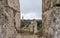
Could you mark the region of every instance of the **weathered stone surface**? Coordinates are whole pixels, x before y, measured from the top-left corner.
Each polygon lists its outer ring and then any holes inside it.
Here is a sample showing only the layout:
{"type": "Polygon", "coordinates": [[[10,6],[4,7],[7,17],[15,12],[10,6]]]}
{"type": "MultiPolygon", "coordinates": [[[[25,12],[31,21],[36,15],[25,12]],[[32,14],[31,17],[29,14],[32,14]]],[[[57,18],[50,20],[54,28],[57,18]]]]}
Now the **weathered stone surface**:
{"type": "MultiPolygon", "coordinates": [[[[10,6],[10,5],[12,5],[12,4],[8,5],[9,1],[8,0],[0,0],[0,38],[15,38],[17,36],[18,33],[17,32],[16,28],[18,28],[17,26],[20,26],[20,13],[19,13],[19,10],[18,10],[10,6]],[[16,13],[14,13],[14,10],[16,11],[16,13]],[[15,24],[16,23],[16,25],[15,24]],[[5,4],[4,4],[5,3],[5,4]]],[[[18,4],[19,4],[19,2],[17,2],[18,0],[16,0],[17,3],[14,3],[14,5],[13,6],[15,6],[15,4],[17,4],[17,6],[19,6],[18,4]]],[[[11,2],[12,0],[10,2],[11,2]]],[[[15,2],[15,1],[14,2],[15,2]]],[[[13,2],[12,2],[13,3],[13,2]]],[[[20,29],[20,28],[19,29],[20,29]]]]}
{"type": "Polygon", "coordinates": [[[15,0],[11,1],[13,0],[8,0],[8,5],[12,8],[18,11],[20,11],[19,0],[15,0]]]}
{"type": "Polygon", "coordinates": [[[31,23],[28,28],[29,28],[30,31],[34,33],[37,33],[37,22],[34,18],[31,22],[31,23]]]}
{"type": "Polygon", "coordinates": [[[17,34],[15,38],[22,38],[23,36],[21,34],[17,34]]]}
{"type": "Polygon", "coordinates": [[[42,18],[43,31],[43,37],[46,38],[60,38],[60,0],[43,0],[42,3],[43,3],[42,6],[42,17],[43,19],[42,18]]]}
{"type": "Polygon", "coordinates": [[[37,38],[39,37],[36,35],[20,35],[20,37],[19,36],[18,34],[18,38],[37,38]]]}
{"type": "Polygon", "coordinates": [[[42,12],[46,11],[52,8],[52,7],[59,6],[60,4],[60,0],[42,0],[42,12]]]}
{"type": "Polygon", "coordinates": [[[43,22],[44,26],[43,29],[44,27],[43,32],[44,30],[44,35],[45,37],[43,38],[60,38],[59,35],[60,37],[60,28],[59,30],[60,26],[60,12],[59,14],[60,10],[59,12],[60,8],[60,7],[54,7],[53,9],[45,12],[44,15],[43,21],[45,22],[43,22]]]}
{"type": "Polygon", "coordinates": [[[43,12],[49,10],[49,9],[51,5],[51,0],[42,0],[42,10],[43,12]]]}
{"type": "Polygon", "coordinates": [[[55,0],[56,4],[60,4],[60,0],[55,0]]]}
{"type": "MultiPolygon", "coordinates": [[[[20,29],[20,13],[18,12],[16,12],[15,17],[16,27],[19,31],[20,29]]],[[[15,13],[15,12],[14,11],[14,13],[15,13]]]]}
{"type": "Polygon", "coordinates": [[[6,38],[14,38],[16,33],[16,30],[14,25],[14,21],[13,17],[14,19],[13,14],[13,10],[9,8],[6,9],[8,9],[7,12],[8,15],[10,15],[6,17],[8,17],[8,23],[6,27],[6,38]]]}
{"type": "Polygon", "coordinates": [[[4,38],[5,36],[6,28],[5,27],[7,23],[7,19],[5,14],[4,13],[4,7],[0,1],[0,38],[4,38]]]}

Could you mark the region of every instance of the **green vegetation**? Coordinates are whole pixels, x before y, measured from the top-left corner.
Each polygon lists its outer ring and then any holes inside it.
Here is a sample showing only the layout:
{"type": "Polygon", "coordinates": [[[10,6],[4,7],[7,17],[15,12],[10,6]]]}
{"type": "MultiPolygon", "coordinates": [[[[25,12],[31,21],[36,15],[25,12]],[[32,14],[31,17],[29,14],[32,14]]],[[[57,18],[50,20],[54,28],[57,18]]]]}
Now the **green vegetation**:
{"type": "Polygon", "coordinates": [[[42,25],[41,23],[38,27],[37,25],[37,30],[41,30],[42,29],[42,25]]]}
{"type": "Polygon", "coordinates": [[[25,26],[25,22],[23,21],[21,21],[21,27],[20,25],[21,28],[25,26]]]}
{"type": "Polygon", "coordinates": [[[37,23],[37,30],[40,31],[42,30],[42,20],[38,20],[37,23]]]}
{"type": "MultiPolygon", "coordinates": [[[[42,20],[36,20],[37,22],[37,30],[40,31],[42,30],[42,20]]],[[[27,21],[31,21],[29,20],[21,20],[21,26],[20,27],[22,28],[26,25],[30,23],[27,21]]]]}

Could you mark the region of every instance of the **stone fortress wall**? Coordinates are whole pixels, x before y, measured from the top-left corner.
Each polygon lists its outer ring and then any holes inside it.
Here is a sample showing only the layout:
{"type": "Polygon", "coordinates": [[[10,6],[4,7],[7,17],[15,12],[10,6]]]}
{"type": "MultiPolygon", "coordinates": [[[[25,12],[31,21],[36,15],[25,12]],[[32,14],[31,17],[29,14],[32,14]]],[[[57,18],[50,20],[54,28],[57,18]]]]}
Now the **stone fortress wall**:
{"type": "Polygon", "coordinates": [[[60,38],[60,0],[42,0],[42,19],[43,31],[43,38],[60,38]]]}
{"type": "Polygon", "coordinates": [[[10,0],[0,0],[0,38],[15,38],[17,34],[17,30],[19,30],[20,26],[20,11],[19,0],[12,0],[14,1],[10,0]]]}
{"type": "Polygon", "coordinates": [[[36,35],[22,35],[19,33],[18,33],[20,29],[20,9],[19,0],[0,0],[0,38],[38,38],[38,36],[36,35]]]}

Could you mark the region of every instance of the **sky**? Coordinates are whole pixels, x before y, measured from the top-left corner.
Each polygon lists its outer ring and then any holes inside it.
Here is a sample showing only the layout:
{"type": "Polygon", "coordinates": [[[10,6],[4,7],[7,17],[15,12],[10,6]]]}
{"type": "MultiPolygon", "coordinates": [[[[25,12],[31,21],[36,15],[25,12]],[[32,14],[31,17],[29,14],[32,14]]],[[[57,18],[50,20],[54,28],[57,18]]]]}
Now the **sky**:
{"type": "Polygon", "coordinates": [[[20,8],[21,17],[22,19],[22,15],[24,19],[42,19],[42,0],[20,0],[20,8]]]}

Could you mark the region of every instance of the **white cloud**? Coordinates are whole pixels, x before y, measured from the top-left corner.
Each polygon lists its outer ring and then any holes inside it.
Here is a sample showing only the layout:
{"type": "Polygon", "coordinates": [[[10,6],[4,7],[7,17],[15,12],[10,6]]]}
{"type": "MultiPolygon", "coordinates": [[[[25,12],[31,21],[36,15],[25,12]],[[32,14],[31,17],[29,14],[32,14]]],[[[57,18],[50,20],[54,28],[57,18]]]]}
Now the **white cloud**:
{"type": "Polygon", "coordinates": [[[21,15],[21,19],[23,15],[24,19],[41,19],[41,14],[39,17],[36,13],[38,12],[29,12],[25,14],[24,13],[21,15]]]}
{"type": "Polygon", "coordinates": [[[20,5],[21,17],[24,16],[25,19],[35,19],[33,18],[38,19],[43,19],[41,18],[42,14],[42,0],[20,0],[20,5]]]}

